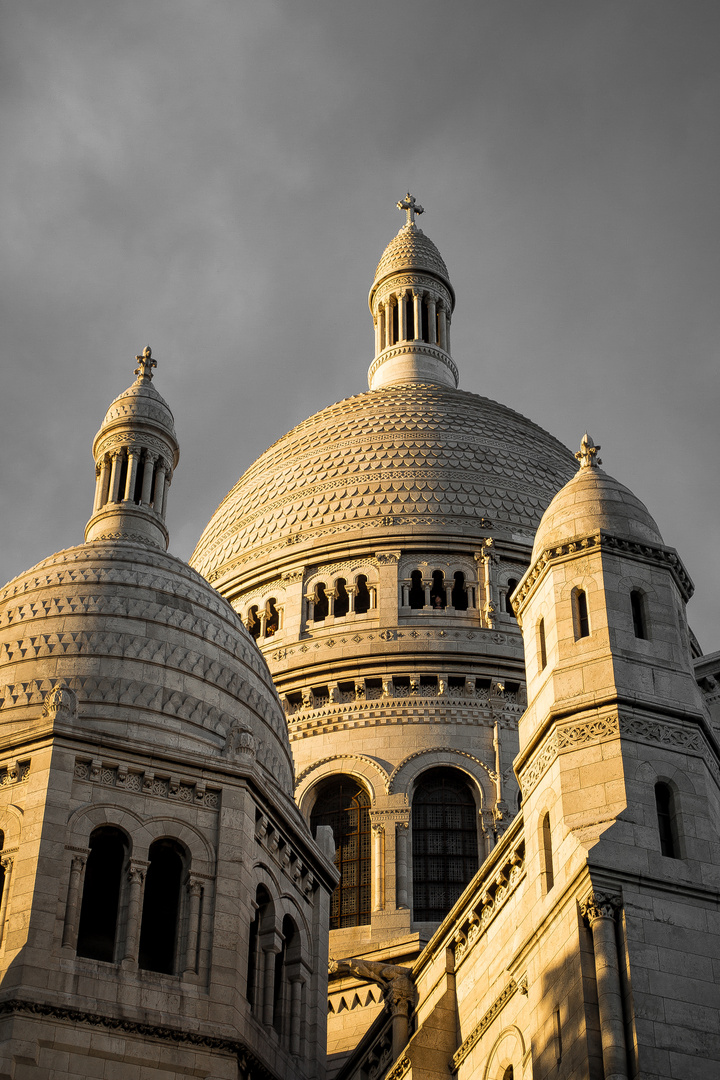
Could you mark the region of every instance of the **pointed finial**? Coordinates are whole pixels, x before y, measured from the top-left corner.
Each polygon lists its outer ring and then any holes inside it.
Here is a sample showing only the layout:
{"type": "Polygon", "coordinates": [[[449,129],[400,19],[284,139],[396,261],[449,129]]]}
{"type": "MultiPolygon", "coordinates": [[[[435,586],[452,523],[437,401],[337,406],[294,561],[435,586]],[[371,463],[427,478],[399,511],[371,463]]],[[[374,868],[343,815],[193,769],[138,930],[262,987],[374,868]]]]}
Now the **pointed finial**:
{"type": "Polygon", "coordinates": [[[152,370],[157,366],[157,362],[152,358],[151,346],[147,345],[142,354],[135,357],[138,365],[134,372],[138,377],[138,382],[150,382],[152,379],[152,370]]]}
{"type": "Polygon", "coordinates": [[[580,462],[580,469],[592,467],[595,468],[602,464],[602,460],[597,456],[598,452],[601,448],[599,445],[593,445],[593,441],[586,431],[582,439],[580,451],[575,454],[576,459],[580,462]]]}
{"type": "Polygon", "coordinates": [[[415,197],[408,192],[405,197],[405,199],[400,201],[396,204],[398,208],[407,212],[407,218],[406,225],[415,225],[415,215],[424,213],[424,208],[417,203],[415,197]]]}

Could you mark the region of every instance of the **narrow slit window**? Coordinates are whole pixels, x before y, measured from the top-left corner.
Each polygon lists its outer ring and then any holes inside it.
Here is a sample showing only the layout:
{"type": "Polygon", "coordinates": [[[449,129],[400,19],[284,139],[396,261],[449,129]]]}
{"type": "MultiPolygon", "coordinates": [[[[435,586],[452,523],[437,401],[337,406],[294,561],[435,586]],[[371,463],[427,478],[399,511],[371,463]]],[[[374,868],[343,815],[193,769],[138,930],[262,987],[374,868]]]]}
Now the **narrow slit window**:
{"type": "Polygon", "coordinates": [[[511,597],[519,582],[514,578],[509,578],[507,585],[507,590],[505,598],[505,607],[506,613],[511,615],[514,617],[514,613],[511,601],[511,597]]]}
{"type": "Polygon", "coordinates": [[[576,589],[573,594],[574,620],[575,634],[576,640],[586,637],[590,635],[587,595],[585,591],[581,589],[576,589]]]}
{"type": "Polygon", "coordinates": [[[543,875],[544,893],[546,894],[554,887],[554,874],[553,859],[552,840],[550,818],[549,812],[546,812],[542,818],[541,827],[541,849],[543,864],[543,875]]]}
{"type": "Polygon", "coordinates": [[[539,668],[541,672],[547,667],[547,658],[546,639],[544,618],[541,618],[538,624],[538,640],[539,662],[539,668]]]}
{"type": "Polygon", "coordinates": [[[637,639],[648,639],[646,614],[645,613],[645,598],[640,590],[635,589],[631,591],[630,596],[634,634],[637,639]]]}
{"type": "Polygon", "coordinates": [[[659,781],[655,786],[655,794],[657,817],[661,851],[663,856],[676,859],[680,857],[677,836],[677,825],[673,791],[668,784],[659,781]]]}

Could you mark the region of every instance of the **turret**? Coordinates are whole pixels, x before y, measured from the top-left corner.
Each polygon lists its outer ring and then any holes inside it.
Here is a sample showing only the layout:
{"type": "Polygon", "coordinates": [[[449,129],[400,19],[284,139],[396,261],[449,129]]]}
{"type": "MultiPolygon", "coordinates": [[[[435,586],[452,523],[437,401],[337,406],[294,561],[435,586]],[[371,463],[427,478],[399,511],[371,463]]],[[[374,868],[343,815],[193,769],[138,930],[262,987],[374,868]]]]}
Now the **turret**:
{"type": "Polygon", "coordinates": [[[418,382],[458,387],[458,372],[450,353],[450,325],[455,297],[446,266],[437,248],[417,226],[416,217],[425,211],[409,193],[396,206],[407,213],[406,223],[386,248],[378,265],[369,297],[369,305],[375,325],[375,357],[367,373],[370,390],[388,385],[418,382]]]}
{"type": "Polygon", "coordinates": [[[168,489],[179,458],[179,451],[172,413],[164,400],[152,385],[152,370],[157,366],[148,345],[137,358],[136,381],[112,403],[94,440],[93,451],[96,467],[96,488],[93,512],[84,532],[86,542],[104,539],[125,539],[151,544],[167,550],[169,536],[166,526],[166,512],[168,489]]]}

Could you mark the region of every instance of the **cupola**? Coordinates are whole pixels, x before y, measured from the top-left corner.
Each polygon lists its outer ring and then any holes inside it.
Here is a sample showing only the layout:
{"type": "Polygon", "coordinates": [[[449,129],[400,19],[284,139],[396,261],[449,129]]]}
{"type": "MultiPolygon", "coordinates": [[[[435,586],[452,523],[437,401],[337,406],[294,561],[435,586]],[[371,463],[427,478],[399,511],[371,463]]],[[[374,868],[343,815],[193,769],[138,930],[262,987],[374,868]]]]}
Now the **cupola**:
{"type": "Polygon", "coordinates": [[[104,539],[123,539],[152,544],[166,550],[169,537],[165,522],[168,490],[179,456],[173,416],[167,404],[151,383],[156,362],[148,345],[137,358],[136,381],[113,401],[94,440],[93,451],[96,467],[96,490],[93,512],[84,532],[86,542],[104,539]]]}
{"type": "Polygon", "coordinates": [[[369,297],[369,305],[375,325],[375,356],[367,374],[370,390],[390,385],[418,382],[457,388],[458,373],[450,352],[450,324],[455,298],[446,266],[435,244],[418,228],[416,217],[425,211],[409,192],[396,206],[407,214],[406,222],[386,248],[379,262],[369,297]]]}

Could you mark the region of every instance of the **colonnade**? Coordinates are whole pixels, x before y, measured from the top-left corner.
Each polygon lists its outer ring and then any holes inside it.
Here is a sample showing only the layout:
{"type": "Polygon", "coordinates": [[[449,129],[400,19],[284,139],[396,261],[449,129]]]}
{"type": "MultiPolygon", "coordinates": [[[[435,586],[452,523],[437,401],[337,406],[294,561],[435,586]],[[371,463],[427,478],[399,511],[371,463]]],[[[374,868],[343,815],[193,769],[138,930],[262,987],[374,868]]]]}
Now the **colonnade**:
{"type": "Polygon", "coordinates": [[[400,342],[411,341],[422,341],[437,346],[446,353],[450,354],[450,331],[451,313],[444,300],[429,292],[416,288],[403,290],[379,303],[374,321],[376,338],[375,345],[376,355],[400,342]],[[393,310],[397,308],[397,321],[393,310]]]}
{"type": "Polygon", "coordinates": [[[164,518],[167,504],[167,495],[171,479],[170,467],[159,454],[136,447],[120,447],[105,454],[96,469],[96,490],[93,511],[97,512],[108,503],[132,503],[154,509],[164,518]],[[139,499],[135,496],[139,474],[142,478],[139,499]]]}

